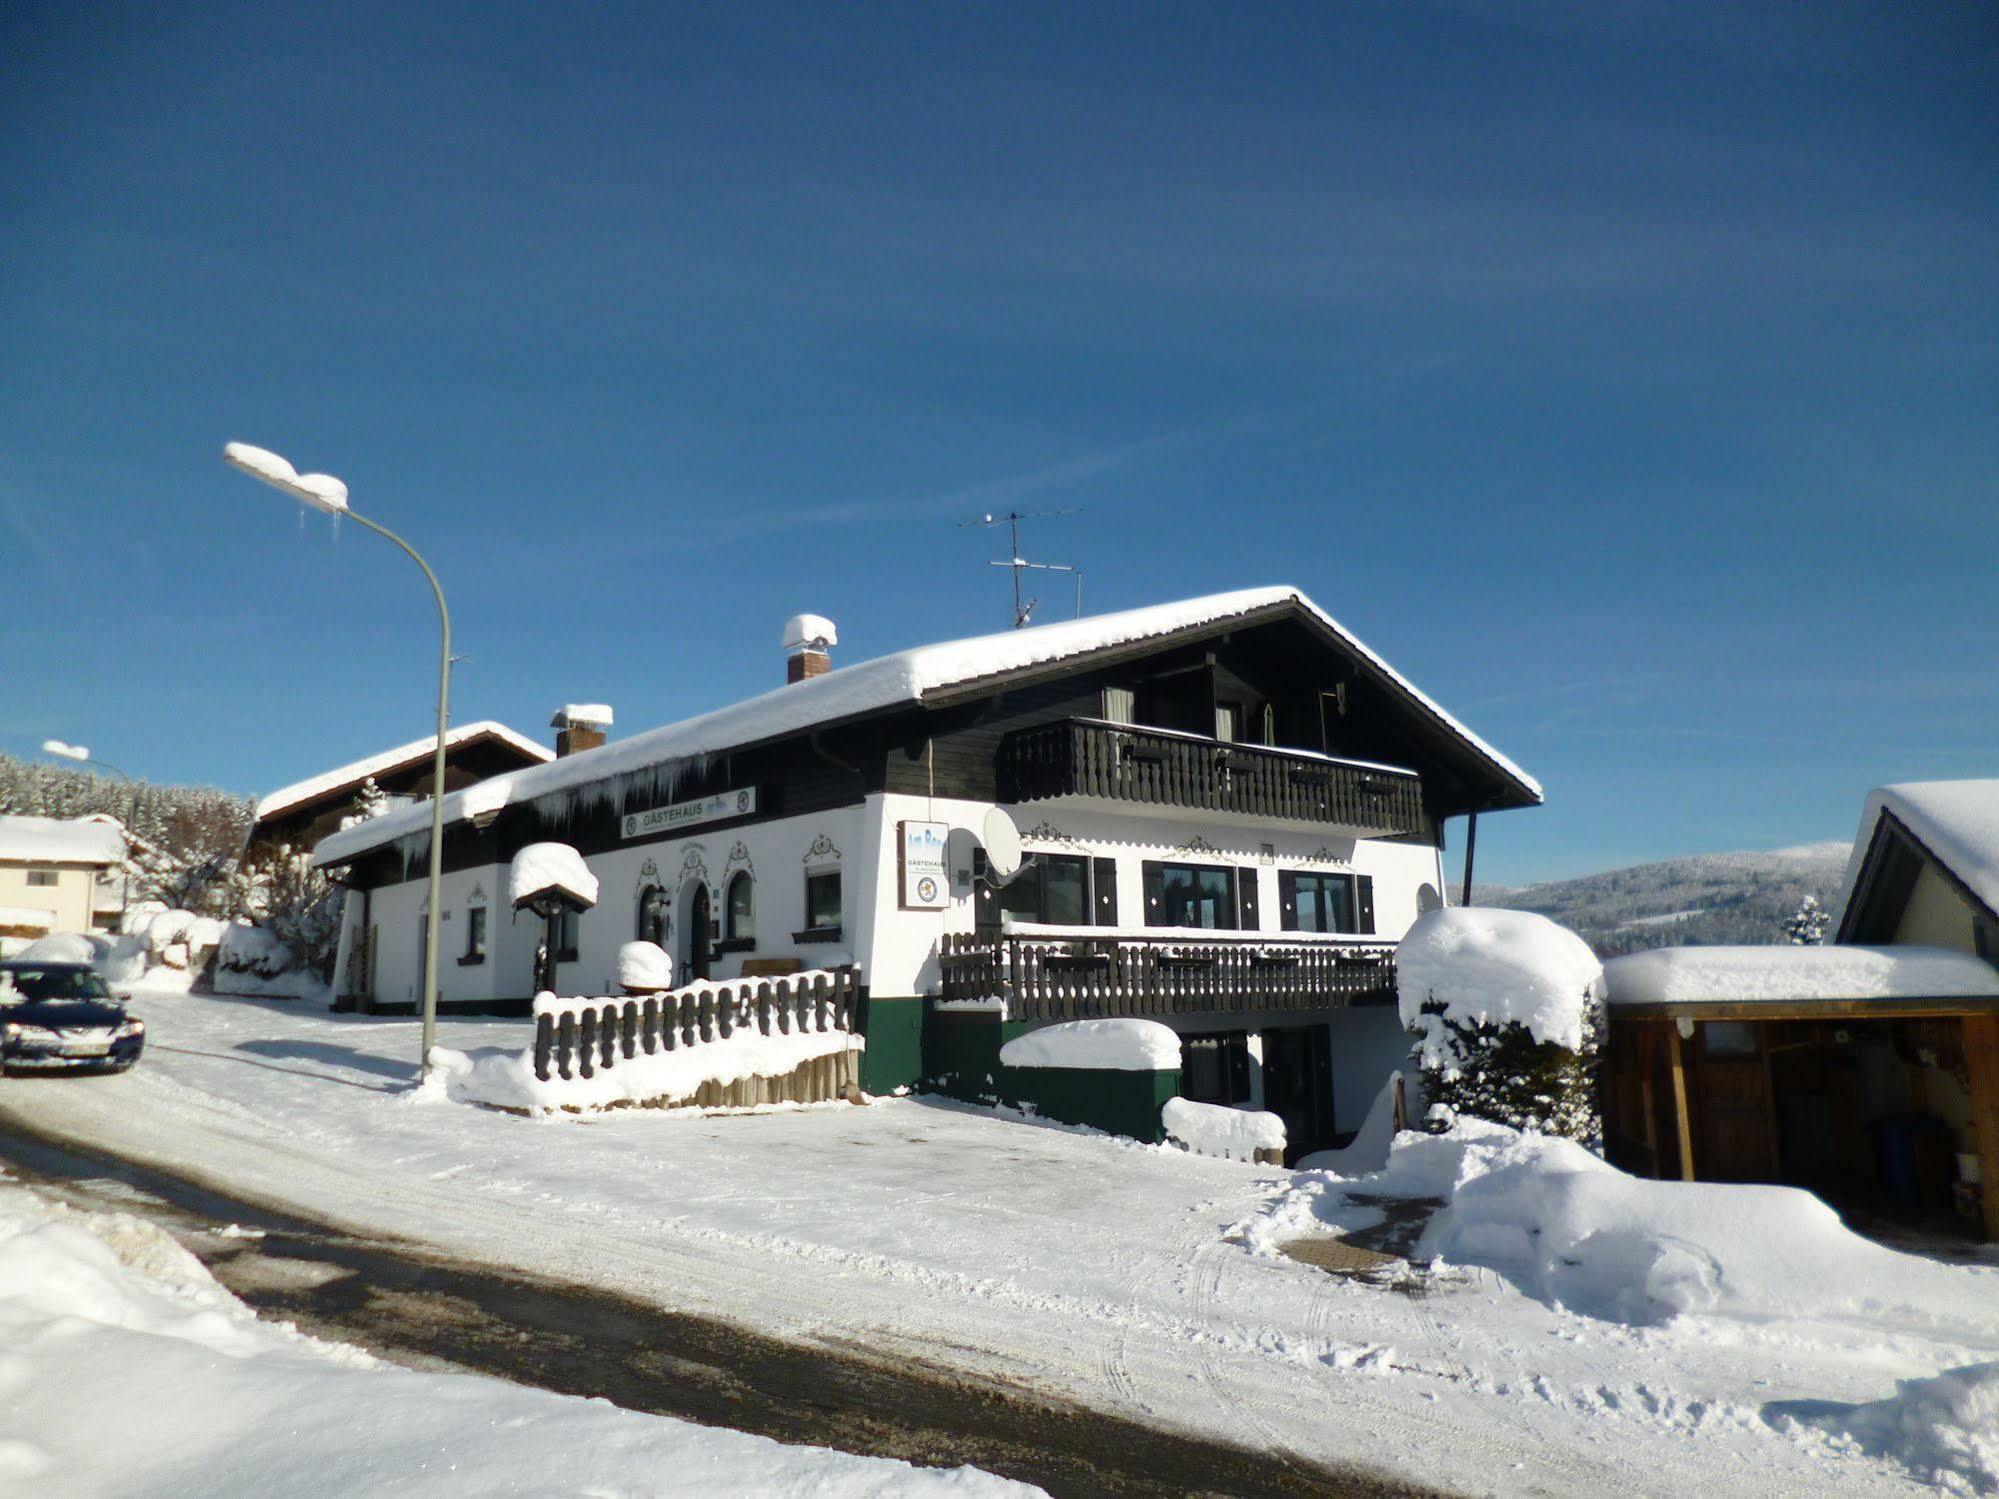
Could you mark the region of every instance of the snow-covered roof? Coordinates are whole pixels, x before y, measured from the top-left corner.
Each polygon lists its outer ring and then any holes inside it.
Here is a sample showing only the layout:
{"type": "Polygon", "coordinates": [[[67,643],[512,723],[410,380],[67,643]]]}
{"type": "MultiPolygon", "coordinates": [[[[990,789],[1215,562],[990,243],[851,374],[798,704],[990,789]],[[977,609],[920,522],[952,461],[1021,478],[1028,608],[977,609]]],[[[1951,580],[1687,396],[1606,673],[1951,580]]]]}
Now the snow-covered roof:
{"type": "Polygon", "coordinates": [[[1955,950],[1914,946],[1696,946],[1649,950],[1609,960],[1603,969],[1611,1005],[1741,1002],[1790,1002],[1999,997],[1999,970],[1971,955],[1955,950]]]}
{"type": "Polygon", "coordinates": [[[126,856],[123,830],[114,820],[97,818],[63,819],[24,815],[0,815],[0,860],[27,863],[105,865],[117,864],[126,856]]]}
{"type": "Polygon", "coordinates": [[[1895,784],[1877,788],[1868,795],[1848,865],[1834,924],[1844,920],[1883,811],[1895,816],[1986,908],[1999,913],[1999,778],[1895,784]]]}
{"type": "Polygon", "coordinates": [[[565,896],[570,903],[582,909],[595,907],[599,891],[599,882],[577,850],[567,843],[548,841],[526,845],[514,856],[510,869],[510,903],[516,908],[552,891],[565,896]]]}
{"type": "MultiPolygon", "coordinates": [[[[908,649],[779,687],[756,697],[586,752],[494,777],[447,796],[444,811],[447,823],[627,772],[742,747],[889,708],[971,690],[979,683],[1048,664],[1158,639],[1286,605],[1300,607],[1537,802],[1542,798],[1540,784],[1458,722],[1297,589],[1277,586],[1221,594],[908,649]]],[[[318,845],[313,862],[323,865],[345,861],[402,837],[425,834],[429,810],[409,807],[330,835],[318,845]]]]}
{"type": "MultiPolygon", "coordinates": [[[[339,790],[417,762],[435,753],[435,735],[381,752],[268,793],[257,804],[256,816],[259,821],[284,813],[339,790]]],[[[532,759],[543,762],[554,759],[552,750],[494,720],[481,720],[448,729],[445,739],[447,752],[481,737],[494,737],[532,759]]]]}

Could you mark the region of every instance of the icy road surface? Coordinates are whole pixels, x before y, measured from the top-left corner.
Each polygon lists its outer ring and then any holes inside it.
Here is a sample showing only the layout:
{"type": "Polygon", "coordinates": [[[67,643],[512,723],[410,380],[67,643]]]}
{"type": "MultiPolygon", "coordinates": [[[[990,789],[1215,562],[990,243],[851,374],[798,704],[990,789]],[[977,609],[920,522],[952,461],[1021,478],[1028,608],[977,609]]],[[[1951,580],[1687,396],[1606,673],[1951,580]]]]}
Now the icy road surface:
{"type": "MultiPolygon", "coordinates": [[[[1962,1340],[1869,1323],[1693,1316],[1645,1330],[1578,1317],[1532,1299],[1489,1271],[1446,1271],[1426,1297],[1371,1288],[1277,1256],[1252,1254],[1232,1231],[1285,1190],[1290,1174],[909,1099],[724,1118],[660,1110],[533,1120],[410,1095],[417,1022],[332,1015],[298,1003],[141,995],[133,1007],[150,1025],[145,1061],[121,1078],[4,1080],[0,1107],[30,1127],[368,1233],[425,1240],[454,1255],[581,1282],[793,1339],[929,1361],[981,1377],[1057,1392],[1115,1412],[1334,1466],[1373,1464],[1404,1479],[1476,1494],[1919,1493],[1907,1474],[1836,1439],[1776,1428],[1762,1414],[1771,1402],[1881,1400],[1903,1379],[1999,1356],[1972,1317],[1962,1340]]],[[[445,1021],[439,1041],[459,1050],[526,1043],[524,1021],[445,1021]]]]}

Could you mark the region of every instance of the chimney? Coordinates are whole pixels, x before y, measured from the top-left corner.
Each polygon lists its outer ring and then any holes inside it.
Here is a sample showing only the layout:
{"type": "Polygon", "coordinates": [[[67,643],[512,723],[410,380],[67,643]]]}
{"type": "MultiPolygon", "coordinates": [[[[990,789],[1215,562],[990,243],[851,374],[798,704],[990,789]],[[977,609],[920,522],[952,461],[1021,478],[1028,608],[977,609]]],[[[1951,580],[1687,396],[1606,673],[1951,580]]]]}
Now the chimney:
{"type": "Polygon", "coordinates": [[[557,730],[556,753],[561,758],[599,747],[606,742],[605,730],[614,722],[611,706],[604,704],[569,704],[561,708],[551,719],[550,726],[557,730]]]}
{"type": "Polygon", "coordinates": [[[784,626],[783,644],[787,657],[787,683],[796,683],[831,671],[829,648],[838,643],[837,631],[832,621],[816,614],[800,614],[789,619],[784,626]]]}

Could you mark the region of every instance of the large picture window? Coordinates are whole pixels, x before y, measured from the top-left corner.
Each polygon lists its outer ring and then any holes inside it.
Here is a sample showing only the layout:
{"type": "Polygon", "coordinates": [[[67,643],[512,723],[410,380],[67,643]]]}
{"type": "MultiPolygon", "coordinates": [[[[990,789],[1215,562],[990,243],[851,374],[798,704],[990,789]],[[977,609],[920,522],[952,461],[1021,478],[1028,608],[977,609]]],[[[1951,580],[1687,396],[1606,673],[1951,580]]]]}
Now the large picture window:
{"type": "Polygon", "coordinates": [[[1023,869],[999,893],[1001,909],[1017,921],[1070,926],[1090,924],[1089,859],[1077,856],[1032,854],[1023,869]]]}
{"type": "Polygon", "coordinates": [[[1147,861],[1143,867],[1145,894],[1145,923],[1149,926],[1190,927],[1212,929],[1237,929],[1241,924],[1237,898],[1236,871],[1229,867],[1147,861]]]}
{"type": "Polygon", "coordinates": [[[1354,876],[1345,873],[1286,871],[1280,875],[1282,928],[1286,930],[1329,933],[1352,933],[1358,931],[1354,876]]]}

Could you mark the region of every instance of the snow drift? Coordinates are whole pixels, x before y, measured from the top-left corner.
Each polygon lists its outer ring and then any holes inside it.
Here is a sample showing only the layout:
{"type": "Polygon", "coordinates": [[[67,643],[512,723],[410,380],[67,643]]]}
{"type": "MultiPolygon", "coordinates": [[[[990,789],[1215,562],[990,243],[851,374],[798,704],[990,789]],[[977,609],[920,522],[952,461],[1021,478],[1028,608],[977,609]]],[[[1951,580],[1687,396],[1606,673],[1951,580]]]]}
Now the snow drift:
{"type": "Polygon", "coordinates": [[[1157,1021],[1131,1018],[1112,1018],[1063,1022],[1041,1028],[1003,1044],[998,1057],[1003,1066],[1017,1068],[1056,1068],[1143,1071],[1178,1070],[1182,1064],[1179,1037],[1171,1028],[1157,1021]]]}

